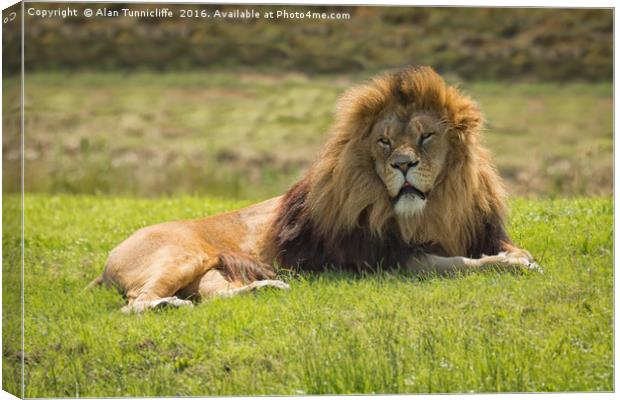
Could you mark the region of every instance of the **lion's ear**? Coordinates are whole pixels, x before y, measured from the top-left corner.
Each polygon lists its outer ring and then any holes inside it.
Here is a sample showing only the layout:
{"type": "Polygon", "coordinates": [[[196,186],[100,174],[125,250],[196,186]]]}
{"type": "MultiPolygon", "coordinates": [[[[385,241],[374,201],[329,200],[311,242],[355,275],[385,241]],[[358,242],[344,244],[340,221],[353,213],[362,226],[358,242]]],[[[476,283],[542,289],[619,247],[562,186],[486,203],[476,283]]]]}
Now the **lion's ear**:
{"type": "Polygon", "coordinates": [[[342,111],[348,110],[357,114],[356,117],[362,117],[376,114],[384,108],[389,99],[388,96],[390,88],[389,86],[390,82],[384,75],[375,78],[370,82],[356,86],[346,91],[340,100],[338,108],[342,111]]]}
{"type": "Polygon", "coordinates": [[[339,126],[353,136],[364,136],[368,134],[378,115],[385,107],[388,102],[386,87],[387,83],[380,77],[375,79],[370,83],[354,87],[346,91],[339,100],[336,109],[336,119],[339,126]]]}
{"type": "Polygon", "coordinates": [[[448,120],[458,134],[467,136],[476,135],[479,133],[484,123],[484,118],[477,103],[470,98],[462,94],[455,87],[449,87],[447,93],[445,106],[448,120]]]}

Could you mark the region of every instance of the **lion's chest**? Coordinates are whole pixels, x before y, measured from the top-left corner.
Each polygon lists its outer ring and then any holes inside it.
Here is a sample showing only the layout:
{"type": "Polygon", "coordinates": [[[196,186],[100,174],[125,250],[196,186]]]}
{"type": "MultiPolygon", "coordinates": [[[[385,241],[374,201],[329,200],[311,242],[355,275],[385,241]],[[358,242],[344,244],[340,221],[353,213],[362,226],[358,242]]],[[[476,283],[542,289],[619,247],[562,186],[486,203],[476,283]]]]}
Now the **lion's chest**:
{"type": "Polygon", "coordinates": [[[333,241],[319,235],[309,227],[303,227],[295,237],[280,243],[279,262],[284,265],[314,271],[332,267],[353,271],[360,271],[379,267],[390,268],[405,264],[412,255],[422,250],[422,246],[412,246],[405,243],[398,232],[391,232],[380,238],[371,234],[369,229],[361,227],[346,235],[342,235],[333,241]]]}

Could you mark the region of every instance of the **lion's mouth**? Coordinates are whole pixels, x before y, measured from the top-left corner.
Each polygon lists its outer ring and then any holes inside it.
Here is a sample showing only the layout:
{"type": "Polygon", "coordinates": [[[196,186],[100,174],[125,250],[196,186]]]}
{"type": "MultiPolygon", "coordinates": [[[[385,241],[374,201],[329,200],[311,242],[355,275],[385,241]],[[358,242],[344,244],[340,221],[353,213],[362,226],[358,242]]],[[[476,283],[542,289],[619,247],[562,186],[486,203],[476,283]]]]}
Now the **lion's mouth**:
{"type": "Polygon", "coordinates": [[[420,199],[425,200],[427,199],[428,193],[425,193],[420,190],[408,182],[406,182],[401,188],[394,200],[398,200],[401,196],[408,194],[412,194],[419,197],[420,199]]]}

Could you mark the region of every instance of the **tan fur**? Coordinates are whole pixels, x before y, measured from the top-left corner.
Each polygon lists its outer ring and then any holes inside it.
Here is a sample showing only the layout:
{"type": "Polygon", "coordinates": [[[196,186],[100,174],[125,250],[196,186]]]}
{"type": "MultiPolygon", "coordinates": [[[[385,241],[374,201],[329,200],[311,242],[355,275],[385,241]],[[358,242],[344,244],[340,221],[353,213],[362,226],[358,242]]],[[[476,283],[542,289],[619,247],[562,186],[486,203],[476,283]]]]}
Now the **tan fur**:
{"type": "MultiPolygon", "coordinates": [[[[300,213],[306,216],[316,234],[327,242],[339,240],[357,229],[368,229],[377,240],[382,240],[396,223],[404,246],[429,246],[436,249],[435,255],[412,253],[408,266],[422,272],[432,271],[441,273],[474,270],[493,264],[518,269],[535,268],[529,253],[512,245],[503,232],[502,220],[505,213],[505,192],[489,153],[481,144],[482,116],[475,102],[444,82],[430,67],[411,67],[396,73],[387,73],[344,93],[338,105],[335,123],[319,158],[301,182],[309,188],[300,199],[300,213]],[[412,204],[424,204],[410,214],[397,215],[394,200],[405,181],[414,183],[428,195],[425,202],[412,196],[412,204]],[[499,243],[496,256],[476,259],[467,258],[478,243],[499,243]],[[389,145],[377,142],[377,138],[391,141],[389,145]],[[498,237],[483,237],[487,231],[498,237]]],[[[228,296],[266,286],[286,288],[286,284],[275,280],[274,262],[281,261],[282,250],[277,245],[278,237],[292,235],[297,227],[284,224],[282,229],[275,228],[287,214],[289,205],[299,187],[293,187],[289,194],[237,211],[199,220],[171,222],[141,229],[111,252],[101,282],[119,287],[129,300],[126,311],[140,311],[165,304],[180,305],[174,296],[191,299],[203,297],[228,296]]]]}
{"type": "MultiPolygon", "coordinates": [[[[452,157],[448,162],[445,182],[429,201],[424,214],[400,222],[403,234],[409,242],[438,241],[449,254],[466,255],[465,251],[472,238],[471,228],[476,226],[480,215],[473,212],[478,207],[483,214],[495,208],[503,215],[505,211],[505,191],[487,150],[480,145],[480,131],[483,118],[476,104],[453,87],[446,86],[441,78],[428,66],[404,72],[413,79],[403,79],[402,91],[407,91],[416,100],[412,108],[437,112],[446,123],[452,135],[451,142],[452,157]]],[[[343,96],[338,108],[338,117],[322,156],[314,170],[311,193],[313,215],[323,232],[333,237],[337,236],[339,231],[351,229],[356,223],[361,212],[371,206],[371,229],[379,235],[383,233],[385,225],[393,215],[393,209],[386,194],[385,188],[370,166],[367,152],[362,144],[359,151],[347,151],[347,147],[355,146],[379,115],[393,105],[394,77],[389,74],[374,79],[369,84],[355,88],[343,96]]],[[[399,110],[406,114],[410,110],[399,110]]]]}

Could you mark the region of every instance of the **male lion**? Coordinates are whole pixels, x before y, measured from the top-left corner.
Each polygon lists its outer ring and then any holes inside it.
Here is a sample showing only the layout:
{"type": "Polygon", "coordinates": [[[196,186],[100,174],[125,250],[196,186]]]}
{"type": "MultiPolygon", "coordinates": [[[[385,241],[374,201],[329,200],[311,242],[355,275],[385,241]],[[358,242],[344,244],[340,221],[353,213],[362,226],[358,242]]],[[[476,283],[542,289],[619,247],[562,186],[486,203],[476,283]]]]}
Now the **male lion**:
{"type": "Polygon", "coordinates": [[[189,299],[230,296],[267,286],[289,289],[286,283],[275,279],[277,265],[315,271],[329,265],[355,271],[379,264],[404,268],[420,273],[448,274],[497,267],[507,270],[525,270],[539,268],[528,252],[513,245],[504,228],[505,196],[502,184],[488,152],[481,144],[482,116],[475,103],[452,86],[448,86],[431,67],[408,67],[396,73],[387,73],[348,91],[340,101],[334,126],[320,157],[303,177],[283,195],[243,209],[198,220],[168,222],[140,229],[111,252],[103,273],[93,284],[105,283],[119,287],[129,300],[124,312],[137,312],[166,305],[192,305],[189,299]]]}

